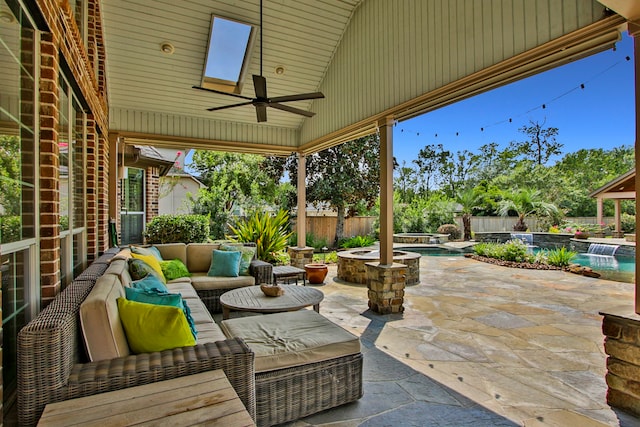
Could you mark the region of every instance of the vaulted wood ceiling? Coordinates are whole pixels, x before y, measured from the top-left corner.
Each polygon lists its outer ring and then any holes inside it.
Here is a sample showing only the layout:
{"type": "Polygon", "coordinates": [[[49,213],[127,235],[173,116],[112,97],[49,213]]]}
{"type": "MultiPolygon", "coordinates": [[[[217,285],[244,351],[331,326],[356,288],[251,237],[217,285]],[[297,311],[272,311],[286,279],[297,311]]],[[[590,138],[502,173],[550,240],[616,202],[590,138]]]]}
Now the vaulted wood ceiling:
{"type": "MultiPolygon", "coordinates": [[[[235,98],[191,89],[200,83],[205,58],[211,14],[259,25],[259,0],[110,0],[102,3],[106,48],[111,129],[133,142],[280,154],[296,151],[311,152],[375,130],[380,120],[390,116],[401,120],[614,45],[625,21],[594,0],[362,0],[264,0],[263,48],[264,70],[270,97],[321,90],[327,99],[294,103],[290,105],[318,113],[312,119],[268,108],[268,122],[258,125],[252,105],[209,113],[206,108],[238,102],[235,98]],[[176,49],[170,56],[161,52],[160,45],[169,41],[176,49]],[[275,73],[277,65],[285,68],[283,76],[275,73]]],[[[249,75],[241,94],[251,97],[255,94],[250,74],[259,74],[259,43],[250,57],[249,75]]]]}

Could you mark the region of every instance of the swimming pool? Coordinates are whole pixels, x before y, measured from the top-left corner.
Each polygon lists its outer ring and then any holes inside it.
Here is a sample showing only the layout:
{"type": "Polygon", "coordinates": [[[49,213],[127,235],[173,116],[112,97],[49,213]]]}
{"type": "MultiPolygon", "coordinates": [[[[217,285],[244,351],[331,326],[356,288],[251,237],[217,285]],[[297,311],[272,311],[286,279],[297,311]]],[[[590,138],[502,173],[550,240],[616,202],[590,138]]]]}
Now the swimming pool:
{"type": "MultiPolygon", "coordinates": [[[[614,256],[580,253],[572,259],[572,263],[578,264],[585,267],[589,267],[600,274],[602,279],[624,282],[633,283],[635,278],[635,258],[630,256],[614,256]]],[[[459,250],[438,246],[432,247],[412,247],[402,248],[402,250],[417,253],[423,256],[430,256],[449,257],[464,256],[465,253],[472,253],[472,250],[459,250]]],[[[531,251],[535,253],[542,249],[536,247],[531,251]]]]}

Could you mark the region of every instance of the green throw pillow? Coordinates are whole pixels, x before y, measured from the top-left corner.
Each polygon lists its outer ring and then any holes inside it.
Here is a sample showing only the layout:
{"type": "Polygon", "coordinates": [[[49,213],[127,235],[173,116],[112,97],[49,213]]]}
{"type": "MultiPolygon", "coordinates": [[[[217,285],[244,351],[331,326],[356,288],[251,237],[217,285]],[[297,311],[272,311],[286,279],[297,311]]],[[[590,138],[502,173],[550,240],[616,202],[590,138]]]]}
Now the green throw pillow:
{"type": "Polygon", "coordinates": [[[179,259],[176,259],[168,261],[161,261],[160,264],[162,271],[164,275],[167,280],[173,280],[179,278],[186,277],[190,277],[191,273],[187,269],[183,262],[179,259]]]}
{"type": "Polygon", "coordinates": [[[162,281],[156,276],[149,274],[142,279],[131,281],[131,287],[142,290],[152,291],[158,293],[169,293],[168,289],[162,281]]]}
{"type": "Polygon", "coordinates": [[[191,312],[186,302],[182,298],[181,294],[165,293],[160,293],[153,290],[148,290],[129,287],[125,287],[125,293],[127,300],[151,304],[177,307],[182,309],[189,324],[191,331],[195,339],[197,336],[197,331],[193,317],[191,316],[191,312]]]}
{"type": "Polygon", "coordinates": [[[166,283],[166,280],[163,274],[161,269],[160,262],[156,259],[154,255],[140,255],[132,252],[132,258],[142,260],[154,270],[164,283],[166,283]]]}
{"type": "Polygon", "coordinates": [[[230,252],[228,251],[223,251],[215,249],[212,253],[212,261],[208,272],[208,276],[223,277],[237,277],[239,273],[241,254],[239,251],[230,252]]]}
{"type": "Polygon", "coordinates": [[[117,301],[120,319],[124,329],[130,349],[135,353],[147,353],[187,346],[195,346],[196,342],[183,311],[181,308],[175,307],[142,303],[128,300],[120,297],[117,301]]]}
{"type": "Polygon", "coordinates": [[[239,275],[248,276],[250,275],[249,268],[250,264],[254,257],[256,253],[257,248],[254,246],[245,246],[241,244],[237,245],[221,245],[220,249],[224,251],[241,251],[241,258],[239,270],[239,275]]]}
{"type": "Polygon", "coordinates": [[[156,271],[144,261],[139,259],[131,258],[128,261],[129,268],[129,272],[133,280],[139,280],[144,278],[150,274],[162,281],[162,280],[156,271]]]}
{"type": "Polygon", "coordinates": [[[144,247],[132,245],[130,245],[130,249],[132,253],[139,254],[137,255],[151,256],[155,257],[158,261],[164,261],[160,252],[157,248],[152,246],[150,247],[144,247]]]}

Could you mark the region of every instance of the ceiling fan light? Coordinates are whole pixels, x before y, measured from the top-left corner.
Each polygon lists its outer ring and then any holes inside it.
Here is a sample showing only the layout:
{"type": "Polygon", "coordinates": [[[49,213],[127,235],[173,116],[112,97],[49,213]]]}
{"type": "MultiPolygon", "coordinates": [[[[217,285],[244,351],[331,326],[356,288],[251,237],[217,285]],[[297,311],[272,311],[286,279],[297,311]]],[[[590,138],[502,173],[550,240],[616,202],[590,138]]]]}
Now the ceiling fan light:
{"type": "Polygon", "coordinates": [[[165,53],[166,54],[173,54],[175,50],[174,46],[170,43],[169,42],[165,42],[161,44],[161,52],[165,53]]]}
{"type": "Polygon", "coordinates": [[[277,66],[275,69],[275,74],[278,75],[283,75],[285,73],[285,69],[284,66],[277,66]]]}

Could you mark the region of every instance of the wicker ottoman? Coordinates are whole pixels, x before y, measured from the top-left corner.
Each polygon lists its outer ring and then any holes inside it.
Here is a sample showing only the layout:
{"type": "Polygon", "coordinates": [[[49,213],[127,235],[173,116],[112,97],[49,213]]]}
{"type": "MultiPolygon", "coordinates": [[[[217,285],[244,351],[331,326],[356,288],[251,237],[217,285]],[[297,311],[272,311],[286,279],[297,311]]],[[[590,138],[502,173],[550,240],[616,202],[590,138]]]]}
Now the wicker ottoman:
{"type": "Polygon", "coordinates": [[[261,427],[274,425],[294,420],[359,399],[362,395],[362,357],[359,338],[312,310],[300,311],[239,318],[222,321],[221,328],[228,337],[242,338],[255,354],[256,380],[256,424],[261,427]]]}

